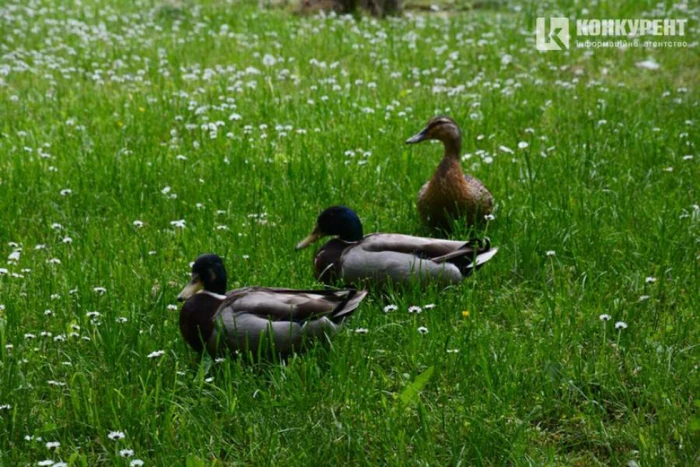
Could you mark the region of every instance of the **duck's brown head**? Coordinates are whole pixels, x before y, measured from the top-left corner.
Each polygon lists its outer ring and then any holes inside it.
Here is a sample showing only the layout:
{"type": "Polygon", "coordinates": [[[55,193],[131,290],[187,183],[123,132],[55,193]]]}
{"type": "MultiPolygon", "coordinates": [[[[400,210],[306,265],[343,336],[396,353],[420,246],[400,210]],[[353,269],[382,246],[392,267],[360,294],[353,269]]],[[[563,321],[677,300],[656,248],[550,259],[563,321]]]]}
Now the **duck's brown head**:
{"type": "Polygon", "coordinates": [[[424,129],[406,141],[407,144],[415,144],[427,140],[439,140],[448,145],[453,146],[461,141],[461,131],[458,125],[452,118],[444,116],[436,116],[431,119],[424,129]]]}

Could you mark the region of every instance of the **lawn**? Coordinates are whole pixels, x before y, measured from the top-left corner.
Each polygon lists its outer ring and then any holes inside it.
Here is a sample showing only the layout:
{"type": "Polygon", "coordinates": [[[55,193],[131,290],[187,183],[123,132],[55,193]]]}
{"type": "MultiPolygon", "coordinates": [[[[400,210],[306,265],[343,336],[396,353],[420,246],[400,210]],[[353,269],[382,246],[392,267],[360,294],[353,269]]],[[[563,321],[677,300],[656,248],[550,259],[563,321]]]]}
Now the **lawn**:
{"type": "Polygon", "coordinates": [[[414,11],[397,20],[295,14],[284,8],[260,10],[252,3],[213,1],[158,2],[7,0],[0,11],[0,465],[319,465],[693,465],[699,460],[700,158],[698,4],[649,1],[598,2],[585,8],[566,1],[540,4],[500,2],[455,13],[414,11]],[[342,203],[358,211],[367,232],[380,231],[432,236],[419,223],[414,198],[443,155],[440,144],[404,145],[435,114],[449,114],[463,126],[463,169],[484,181],[496,198],[495,218],[476,231],[456,230],[454,240],[486,235],[500,248],[499,255],[459,287],[373,291],[335,340],[285,362],[253,365],[241,360],[200,358],[180,338],[176,296],[188,279],[190,262],[205,251],[221,254],[230,275],[229,288],[251,285],[318,288],[312,274],[312,250],[294,251],[324,207],[342,203]],[[690,18],[686,49],[579,49],[545,52],[535,50],[535,17],[558,14],[591,18],[690,18]]]}

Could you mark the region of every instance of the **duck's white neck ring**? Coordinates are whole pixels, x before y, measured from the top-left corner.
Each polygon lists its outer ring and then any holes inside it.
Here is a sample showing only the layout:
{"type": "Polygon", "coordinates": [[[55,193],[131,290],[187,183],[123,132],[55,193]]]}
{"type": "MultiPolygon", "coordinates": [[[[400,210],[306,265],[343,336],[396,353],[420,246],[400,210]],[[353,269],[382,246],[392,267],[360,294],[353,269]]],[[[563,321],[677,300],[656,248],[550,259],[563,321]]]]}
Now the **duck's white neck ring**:
{"type": "Polygon", "coordinates": [[[208,295],[220,300],[224,300],[228,297],[225,295],[219,294],[209,291],[205,290],[201,290],[201,291],[197,293],[208,295]]]}

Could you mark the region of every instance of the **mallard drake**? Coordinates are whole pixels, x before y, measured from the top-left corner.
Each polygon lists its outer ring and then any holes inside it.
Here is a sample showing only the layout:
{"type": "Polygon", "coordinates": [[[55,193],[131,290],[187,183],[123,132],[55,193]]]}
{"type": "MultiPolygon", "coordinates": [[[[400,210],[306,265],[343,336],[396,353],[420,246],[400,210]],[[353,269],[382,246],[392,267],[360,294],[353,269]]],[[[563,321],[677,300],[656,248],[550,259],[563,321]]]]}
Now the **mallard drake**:
{"type": "Polygon", "coordinates": [[[198,257],[192,266],[191,280],[177,297],[178,301],[184,301],[180,314],[180,331],[185,340],[195,351],[202,352],[205,348],[212,355],[220,355],[225,348],[232,352],[252,353],[254,358],[264,355],[276,354],[285,357],[294,352],[301,350],[307,342],[333,334],[338,330],[344,319],[352,314],[366,295],[366,291],[351,290],[319,291],[261,287],[247,287],[226,292],[227,274],[221,258],[214,254],[206,254],[198,257]]]}
{"type": "Polygon", "coordinates": [[[464,217],[468,226],[474,225],[492,212],[493,204],[493,197],[481,181],[469,175],[463,173],[460,161],[461,141],[462,137],[460,128],[453,119],[443,116],[439,116],[431,119],[423,130],[406,141],[407,144],[413,144],[432,139],[441,141],[444,146],[444,155],[433,176],[420,190],[417,199],[417,208],[422,222],[431,228],[450,229],[452,220],[464,217]]]}
{"type": "Polygon", "coordinates": [[[394,283],[403,284],[417,281],[424,285],[431,282],[445,286],[459,283],[495,255],[498,248],[491,248],[489,240],[454,241],[411,236],[399,234],[376,233],[363,236],[363,225],[356,213],[346,206],[333,206],[324,210],[318,217],[312,232],[295,247],[298,251],[326,236],[336,236],[321,247],[314,256],[315,279],[330,285],[339,280],[351,285],[365,281],[382,284],[390,280],[394,283]]]}

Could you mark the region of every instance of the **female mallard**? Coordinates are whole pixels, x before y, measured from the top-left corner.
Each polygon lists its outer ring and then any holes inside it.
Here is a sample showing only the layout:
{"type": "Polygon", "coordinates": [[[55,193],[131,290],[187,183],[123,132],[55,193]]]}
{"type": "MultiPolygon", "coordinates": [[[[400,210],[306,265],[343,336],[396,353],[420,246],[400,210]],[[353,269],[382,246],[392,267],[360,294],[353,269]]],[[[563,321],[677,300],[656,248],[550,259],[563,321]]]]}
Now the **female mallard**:
{"type": "Polygon", "coordinates": [[[361,221],[355,212],[344,206],[333,206],[325,210],[318,216],[316,224],[310,235],[297,245],[295,249],[302,249],[325,236],[331,235],[338,236],[325,244],[314,256],[315,278],[330,285],[339,279],[350,284],[366,281],[380,284],[390,281],[403,284],[416,281],[424,285],[433,282],[443,286],[459,283],[496,254],[498,248],[491,248],[488,239],[483,242],[476,240],[465,242],[426,238],[397,234],[377,233],[364,236],[361,221]]]}
{"type": "Polygon", "coordinates": [[[431,139],[440,140],[444,146],[444,156],[431,179],[423,185],[418,195],[417,204],[419,215],[423,223],[432,228],[450,229],[452,220],[465,216],[468,227],[479,221],[492,212],[493,202],[493,197],[483,183],[479,180],[463,173],[460,162],[461,140],[461,130],[455,121],[449,117],[439,116],[431,119],[423,130],[406,141],[408,145],[431,139]]]}
{"type": "Polygon", "coordinates": [[[221,258],[213,254],[206,254],[197,258],[192,267],[191,280],[177,297],[179,301],[185,301],[180,314],[180,330],[187,343],[199,353],[205,349],[212,355],[219,355],[224,348],[234,352],[252,352],[254,358],[262,355],[277,354],[283,357],[302,349],[305,343],[336,332],[344,319],[352,314],[366,295],[367,291],[347,290],[325,291],[310,291],[260,287],[249,287],[226,292],[227,275],[221,258]]]}

